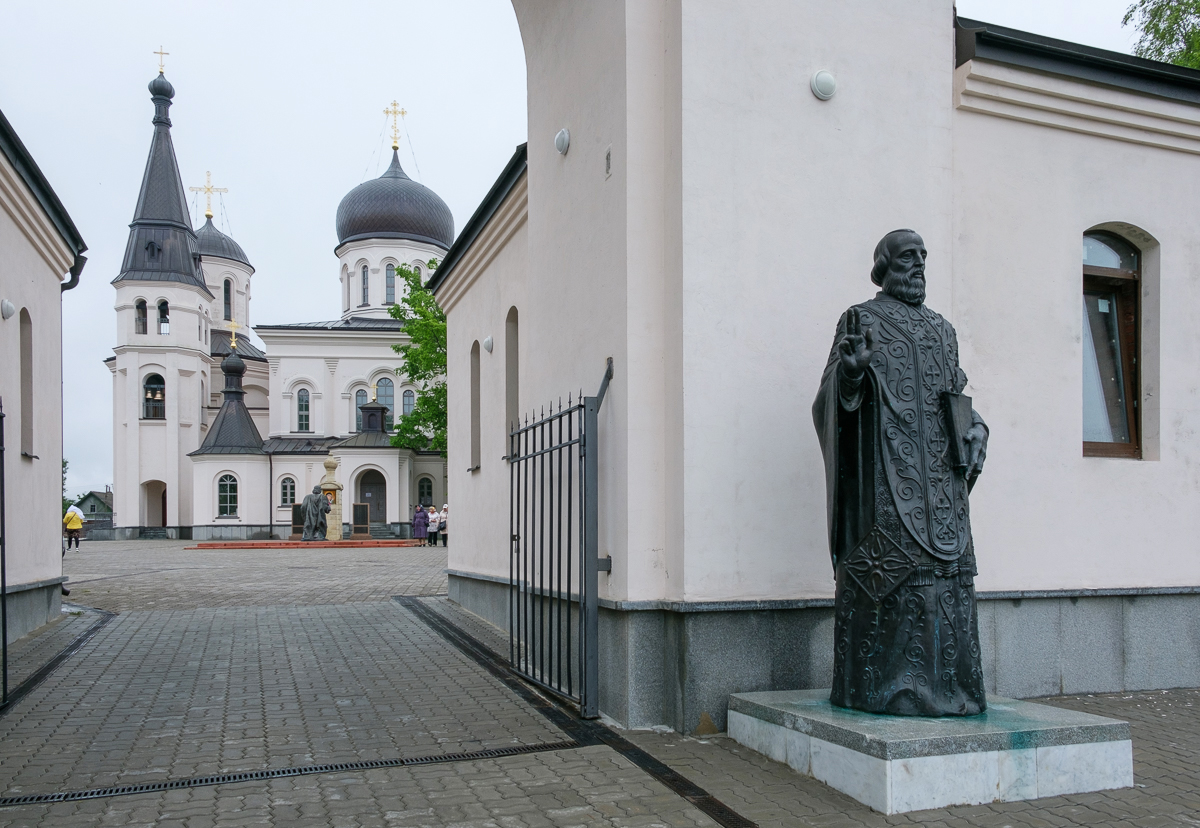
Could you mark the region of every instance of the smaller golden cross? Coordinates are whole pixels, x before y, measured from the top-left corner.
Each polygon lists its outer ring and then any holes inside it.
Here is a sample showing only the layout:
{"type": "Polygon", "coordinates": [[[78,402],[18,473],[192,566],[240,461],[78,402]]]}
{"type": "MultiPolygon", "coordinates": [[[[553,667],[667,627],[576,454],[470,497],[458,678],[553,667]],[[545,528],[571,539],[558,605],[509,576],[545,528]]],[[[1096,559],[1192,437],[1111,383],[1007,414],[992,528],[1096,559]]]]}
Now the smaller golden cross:
{"type": "Polygon", "coordinates": [[[163,51],[163,47],[160,44],[160,49],[153,53],[159,55],[159,71],[161,75],[164,71],[163,57],[168,56],[170,53],[163,51]]]}
{"type": "Polygon", "coordinates": [[[200,193],[201,192],[206,195],[206,209],[205,214],[206,218],[212,218],[213,214],[211,208],[211,195],[214,193],[228,193],[228,188],[216,188],[211,185],[211,172],[206,170],[206,184],[202,187],[188,187],[189,191],[200,193]]]}
{"type": "Polygon", "coordinates": [[[391,117],[393,121],[392,132],[392,146],[393,150],[398,150],[399,146],[399,131],[397,118],[402,118],[407,114],[405,110],[399,106],[397,101],[394,99],[390,106],[384,110],[384,114],[391,117]]]}
{"type": "Polygon", "coordinates": [[[372,402],[377,401],[377,383],[373,383],[371,387],[372,389],[372,402]]]}
{"type": "Polygon", "coordinates": [[[228,327],[231,332],[231,349],[236,350],[237,342],[237,329],[241,327],[233,318],[229,322],[228,327]]]}

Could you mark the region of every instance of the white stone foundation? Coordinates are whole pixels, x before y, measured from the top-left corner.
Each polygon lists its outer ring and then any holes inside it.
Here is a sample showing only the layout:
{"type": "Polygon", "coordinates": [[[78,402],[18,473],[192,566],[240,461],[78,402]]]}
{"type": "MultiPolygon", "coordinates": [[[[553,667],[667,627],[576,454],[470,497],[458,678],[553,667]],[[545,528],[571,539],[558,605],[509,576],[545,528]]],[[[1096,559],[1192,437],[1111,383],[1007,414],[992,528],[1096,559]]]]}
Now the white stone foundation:
{"type": "Polygon", "coordinates": [[[878,811],[891,814],[942,807],[1028,799],[1133,786],[1132,747],[1127,723],[1049,706],[998,698],[989,699],[989,711],[979,717],[926,719],[875,715],[835,708],[828,702],[828,691],[786,691],[731,695],[727,729],[729,736],[741,744],[815,778],[878,811]]]}

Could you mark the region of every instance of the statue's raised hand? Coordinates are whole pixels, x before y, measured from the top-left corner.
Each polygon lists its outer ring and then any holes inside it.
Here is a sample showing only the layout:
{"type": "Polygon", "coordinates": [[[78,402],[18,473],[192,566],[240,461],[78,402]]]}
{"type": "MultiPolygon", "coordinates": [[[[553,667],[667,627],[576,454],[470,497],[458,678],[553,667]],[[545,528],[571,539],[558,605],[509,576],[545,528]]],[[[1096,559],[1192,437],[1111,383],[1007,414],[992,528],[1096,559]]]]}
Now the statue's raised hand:
{"type": "Polygon", "coordinates": [[[843,373],[850,379],[858,379],[868,366],[873,351],[873,334],[870,327],[863,330],[858,309],[852,307],[847,313],[845,334],[837,345],[843,373]]]}

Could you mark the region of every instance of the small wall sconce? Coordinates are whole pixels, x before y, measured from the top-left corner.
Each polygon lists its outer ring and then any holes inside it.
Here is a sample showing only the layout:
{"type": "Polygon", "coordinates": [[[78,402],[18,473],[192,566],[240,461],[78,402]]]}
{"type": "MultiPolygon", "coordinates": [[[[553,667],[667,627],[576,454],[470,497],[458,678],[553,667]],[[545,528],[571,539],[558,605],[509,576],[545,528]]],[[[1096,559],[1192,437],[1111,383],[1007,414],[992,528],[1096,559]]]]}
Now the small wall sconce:
{"type": "Polygon", "coordinates": [[[836,81],[833,75],[827,70],[822,70],[815,72],[810,81],[810,87],[813,94],[819,99],[825,101],[833,97],[836,91],[836,81]]]}
{"type": "Polygon", "coordinates": [[[559,154],[563,155],[567,154],[570,142],[570,137],[568,129],[562,128],[556,135],[554,141],[555,147],[559,154]]]}
{"type": "Polygon", "coordinates": [[[12,302],[6,299],[0,301],[0,317],[6,320],[12,317],[15,313],[16,309],[12,302]]]}
{"type": "Polygon", "coordinates": [[[483,344],[484,349],[490,354],[493,350],[493,339],[490,335],[484,339],[483,344]]]}

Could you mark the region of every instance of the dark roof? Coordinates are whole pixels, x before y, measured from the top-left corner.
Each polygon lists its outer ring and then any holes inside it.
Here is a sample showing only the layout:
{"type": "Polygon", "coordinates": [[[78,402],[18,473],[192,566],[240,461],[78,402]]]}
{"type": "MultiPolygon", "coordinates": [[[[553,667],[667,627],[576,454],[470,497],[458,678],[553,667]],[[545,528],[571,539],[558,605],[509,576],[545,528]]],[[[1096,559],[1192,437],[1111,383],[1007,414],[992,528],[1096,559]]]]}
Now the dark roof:
{"type": "Polygon", "coordinates": [[[1,110],[0,112],[0,150],[32,193],[46,215],[54,225],[65,245],[77,256],[88,249],[69,215],[28,151],[1,110]]]}
{"type": "Polygon", "coordinates": [[[209,428],[201,447],[188,456],[224,454],[244,454],[263,455],[263,441],[252,418],[243,401],[242,378],[245,372],[245,364],[235,351],[226,357],[220,364],[226,380],[224,392],[224,403],[209,428]]]}
{"type": "Polygon", "coordinates": [[[272,437],[266,440],[263,445],[263,452],[270,454],[293,454],[326,455],[331,444],[337,442],[337,438],[321,437],[290,437],[272,437]]]}
{"type": "MultiPolygon", "coordinates": [[[[230,331],[214,329],[210,331],[210,352],[212,356],[227,356],[232,352],[230,331]]],[[[238,338],[237,353],[244,359],[266,362],[266,354],[243,336],[238,338]]]]}
{"type": "Polygon", "coordinates": [[[220,231],[213,225],[211,216],[208,216],[204,225],[196,231],[199,252],[204,256],[220,257],[243,263],[249,267],[253,268],[240,245],[230,237],[220,231]]]}
{"type": "Polygon", "coordinates": [[[162,281],[186,284],[197,288],[208,296],[212,296],[202,278],[197,237],[191,226],[185,193],[170,133],[171,122],[168,113],[174,92],[170,83],[160,74],[149,85],[155,109],[153,137],[121,270],[114,283],[124,281],[162,281]]]}
{"type": "Polygon", "coordinates": [[[451,247],[426,286],[435,294],[463,256],[469,249],[518,181],[527,169],[527,142],[517,146],[512,156],[497,180],[467,223],[459,237],[451,247]]]}
{"type": "Polygon", "coordinates": [[[111,512],[112,508],[113,495],[111,491],[107,492],[103,492],[92,490],[80,498],[74,505],[78,505],[89,499],[95,499],[99,501],[111,512]]]}
{"type": "Polygon", "coordinates": [[[380,431],[361,431],[341,440],[333,444],[333,448],[371,448],[392,447],[390,436],[380,431]]]}
{"type": "Polygon", "coordinates": [[[959,17],[956,21],[956,66],[974,58],[1002,63],[1194,104],[1200,103],[1200,71],[1189,68],[1051,38],[959,17]]]}
{"type": "Polygon", "coordinates": [[[390,318],[366,317],[350,317],[345,319],[333,321],[268,325],[259,325],[253,326],[255,331],[289,330],[298,329],[325,330],[399,331],[403,328],[404,321],[390,318]]]}
{"type": "Polygon", "coordinates": [[[350,241],[365,239],[408,239],[448,248],[454,240],[453,216],[444,201],[431,190],[412,180],[405,174],[394,150],[391,165],[380,178],[362,183],[349,192],[339,204],[336,217],[336,229],[340,245],[350,241]]]}

